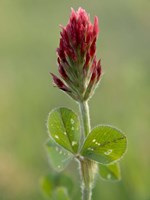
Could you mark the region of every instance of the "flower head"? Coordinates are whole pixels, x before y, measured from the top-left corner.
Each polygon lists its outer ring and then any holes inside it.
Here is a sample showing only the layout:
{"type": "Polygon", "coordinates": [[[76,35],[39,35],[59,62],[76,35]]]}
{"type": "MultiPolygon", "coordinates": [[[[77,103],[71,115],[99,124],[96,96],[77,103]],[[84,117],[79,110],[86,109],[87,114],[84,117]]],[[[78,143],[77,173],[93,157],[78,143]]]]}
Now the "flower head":
{"type": "Polygon", "coordinates": [[[78,101],[83,101],[89,99],[90,96],[92,96],[93,92],[97,85],[100,79],[101,75],[101,65],[100,61],[101,60],[97,61],[96,56],[96,41],[98,36],[99,30],[98,23],[98,19],[96,16],[94,19],[94,23],[92,24],[89,16],[84,9],[80,8],[76,12],[72,9],[71,15],[68,23],[65,28],[61,26],[62,30],[60,34],[61,36],[59,46],[57,49],[58,61],[57,59],[58,65],[58,69],[61,79],[53,74],[52,75],[54,83],[57,87],[64,91],[68,94],[74,99],[78,101]]]}

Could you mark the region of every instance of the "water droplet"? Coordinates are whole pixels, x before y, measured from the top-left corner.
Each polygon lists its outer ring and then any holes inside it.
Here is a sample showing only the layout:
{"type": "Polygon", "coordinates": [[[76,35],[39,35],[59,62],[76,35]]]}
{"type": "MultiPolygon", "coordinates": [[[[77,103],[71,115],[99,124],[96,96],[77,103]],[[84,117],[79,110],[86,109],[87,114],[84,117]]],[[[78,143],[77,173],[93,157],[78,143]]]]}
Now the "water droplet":
{"type": "Polygon", "coordinates": [[[96,142],[95,144],[99,146],[102,145],[100,143],[96,142]]]}
{"type": "Polygon", "coordinates": [[[94,149],[89,147],[88,150],[93,151],[94,149]]]}
{"type": "Polygon", "coordinates": [[[74,127],[70,128],[73,130],[74,130],[74,127]]]}
{"type": "Polygon", "coordinates": [[[76,141],[72,141],[72,146],[78,145],[77,144],[77,142],[76,141]]]}
{"type": "Polygon", "coordinates": [[[64,135],[67,135],[66,131],[65,133],[64,131],[64,135]]]}
{"type": "Polygon", "coordinates": [[[107,179],[111,179],[111,174],[108,174],[107,177],[107,179]]]}
{"type": "Polygon", "coordinates": [[[55,138],[58,139],[59,139],[58,135],[55,135],[55,138]]]}
{"type": "Polygon", "coordinates": [[[59,149],[60,148],[56,147],[56,151],[59,151],[59,149]]]}
{"type": "Polygon", "coordinates": [[[71,118],[70,122],[71,120],[71,124],[74,124],[75,123],[73,119],[71,118]]]}
{"type": "Polygon", "coordinates": [[[97,139],[93,139],[92,142],[95,142],[96,140],[97,139]]]}
{"type": "Polygon", "coordinates": [[[59,153],[62,154],[62,150],[61,149],[59,153]]]}
{"type": "Polygon", "coordinates": [[[112,149],[107,150],[109,151],[104,152],[105,155],[110,155],[112,153],[112,149]]]}
{"type": "Polygon", "coordinates": [[[59,168],[60,168],[60,165],[56,166],[59,168]]]}

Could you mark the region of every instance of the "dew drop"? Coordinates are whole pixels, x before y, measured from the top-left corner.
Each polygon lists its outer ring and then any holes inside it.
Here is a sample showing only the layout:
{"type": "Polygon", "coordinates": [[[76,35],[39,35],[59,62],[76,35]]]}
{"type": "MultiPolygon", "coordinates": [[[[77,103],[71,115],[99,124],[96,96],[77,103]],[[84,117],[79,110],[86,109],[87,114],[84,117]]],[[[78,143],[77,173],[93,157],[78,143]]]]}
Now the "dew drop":
{"type": "Polygon", "coordinates": [[[59,139],[58,135],[55,135],[55,138],[58,139],[59,139]]]}
{"type": "Polygon", "coordinates": [[[94,143],[99,146],[102,145],[98,142],[94,143]]]}
{"type": "Polygon", "coordinates": [[[59,153],[62,154],[62,150],[61,149],[59,153]]]}
{"type": "Polygon", "coordinates": [[[59,149],[60,148],[56,147],[56,151],[59,151],[59,149]]]}
{"type": "Polygon", "coordinates": [[[73,130],[74,130],[74,127],[70,128],[73,130]]]}
{"type": "Polygon", "coordinates": [[[78,145],[77,144],[77,142],[76,141],[72,141],[72,146],[78,145]]]}
{"type": "Polygon", "coordinates": [[[93,151],[94,149],[89,147],[88,150],[93,151]]]}
{"type": "Polygon", "coordinates": [[[71,120],[71,124],[74,124],[75,123],[73,119],[71,118],[70,122],[71,120]]]}
{"type": "Polygon", "coordinates": [[[111,174],[108,174],[107,177],[107,179],[111,179],[111,174]]]}
{"type": "Polygon", "coordinates": [[[109,151],[104,152],[105,155],[110,155],[112,153],[112,149],[107,150],[109,151]]]}
{"type": "Polygon", "coordinates": [[[65,133],[64,131],[64,135],[67,135],[66,131],[65,133]]]}
{"type": "Polygon", "coordinates": [[[93,139],[92,142],[95,142],[96,140],[97,139],[93,139]]]}

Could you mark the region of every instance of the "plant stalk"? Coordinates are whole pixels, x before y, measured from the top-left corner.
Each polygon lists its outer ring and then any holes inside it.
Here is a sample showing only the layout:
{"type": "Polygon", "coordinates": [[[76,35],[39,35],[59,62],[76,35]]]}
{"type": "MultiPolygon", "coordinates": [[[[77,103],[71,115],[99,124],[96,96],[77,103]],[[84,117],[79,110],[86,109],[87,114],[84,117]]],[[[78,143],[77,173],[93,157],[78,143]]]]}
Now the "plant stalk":
{"type": "Polygon", "coordinates": [[[88,135],[91,130],[90,120],[89,109],[88,102],[86,101],[82,102],[80,102],[79,105],[81,117],[81,125],[82,133],[84,138],[88,135]]]}
{"type": "MultiPolygon", "coordinates": [[[[82,159],[82,157],[79,159],[80,163],[80,171],[82,179],[82,200],[91,200],[92,195],[92,191],[95,175],[97,171],[97,164],[95,162],[83,157],[82,159]]],[[[84,139],[90,133],[91,129],[90,121],[89,108],[87,100],[86,102],[81,102],[79,103],[81,118],[81,125],[82,135],[84,139]]]]}
{"type": "Polygon", "coordinates": [[[85,186],[82,190],[82,196],[83,194],[82,199],[85,200],[91,200],[92,192],[90,188],[85,188],[85,186]]]}

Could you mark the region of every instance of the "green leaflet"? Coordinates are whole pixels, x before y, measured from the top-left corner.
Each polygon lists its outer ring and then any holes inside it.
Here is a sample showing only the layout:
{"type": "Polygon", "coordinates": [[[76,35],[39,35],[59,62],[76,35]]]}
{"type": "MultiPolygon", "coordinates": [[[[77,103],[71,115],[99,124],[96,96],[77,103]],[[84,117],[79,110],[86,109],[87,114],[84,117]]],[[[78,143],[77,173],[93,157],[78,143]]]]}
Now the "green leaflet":
{"type": "Polygon", "coordinates": [[[120,168],[119,163],[112,163],[114,164],[107,165],[103,165],[99,164],[99,173],[102,178],[109,181],[109,180],[114,181],[119,181],[121,178],[120,168]]]}
{"type": "Polygon", "coordinates": [[[105,125],[100,125],[102,126],[98,126],[92,130],[90,134],[87,137],[85,141],[80,154],[92,160],[94,160],[102,164],[108,164],[118,160],[122,157],[126,150],[127,145],[127,141],[125,135],[119,130],[111,126],[105,125]]]}
{"type": "Polygon", "coordinates": [[[68,200],[68,194],[69,193],[70,197],[72,195],[73,189],[74,186],[72,181],[71,178],[64,174],[49,174],[41,178],[40,185],[41,185],[41,189],[45,197],[50,200],[56,200],[57,195],[58,195],[62,194],[63,198],[62,200],[68,200]],[[67,188],[68,190],[68,192],[67,193],[67,188]]]}
{"type": "Polygon", "coordinates": [[[80,136],[80,125],[78,117],[73,111],[67,108],[61,107],[50,112],[48,119],[48,130],[50,135],[55,141],[57,143],[66,149],[73,153],[75,153],[78,151],[80,136]]]}
{"type": "Polygon", "coordinates": [[[54,187],[52,179],[53,179],[52,175],[48,175],[43,177],[42,177],[40,181],[41,188],[42,192],[44,195],[46,197],[50,199],[51,199],[53,195],[53,191],[54,187]]]}
{"type": "Polygon", "coordinates": [[[55,190],[54,195],[54,200],[70,200],[70,199],[68,195],[67,189],[63,187],[59,187],[55,190]]]}
{"type": "Polygon", "coordinates": [[[49,160],[50,163],[54,170],[58,171],[59,172],[61,171],[69,164],[73,157],[73,155],[69,152],[57,144],[51,139],[52,140],[50,140],[46,143],[46,147],[49,160]]]}

